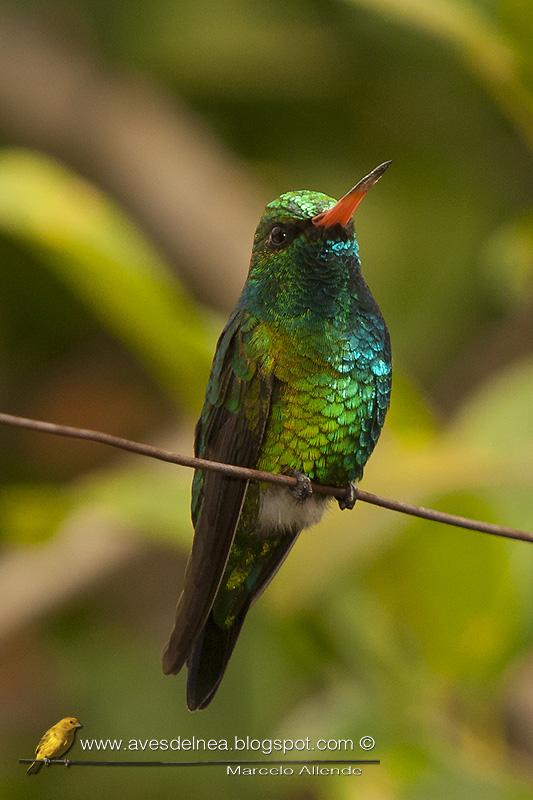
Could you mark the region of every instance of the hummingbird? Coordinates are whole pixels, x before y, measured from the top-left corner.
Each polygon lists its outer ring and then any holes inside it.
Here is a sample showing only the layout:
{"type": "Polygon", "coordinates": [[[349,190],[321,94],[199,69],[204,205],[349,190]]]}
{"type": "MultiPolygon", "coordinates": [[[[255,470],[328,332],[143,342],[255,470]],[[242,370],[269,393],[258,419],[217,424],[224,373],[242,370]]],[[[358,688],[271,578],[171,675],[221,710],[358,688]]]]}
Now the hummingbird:
{"type": "Polygon", "coordinates": [[[353,214],[370,188],[379,180],[391,162],[387,161],[375,168],[338,201],[322,193],[307,190],[287,192],[267,205],[255,233],[248,276],[235,308],[219,338],[206,391],[205,402],[195,432],[195,455],[207,459],[296,477],[296,484],[290,488],[248,481],[212,471],[195,470],[192,487],[193,544],[185,572],[184,587],[177,605],[175,624],[162,656],[164,674],[176,674],[187,664],[187,704],[190,711],[207,707],[219,686],[250,606],[271,580],[304,529],[319,522],[331,498],[312,492],[311,482],[346,487],[345,496],[337,501],[341,509],[354,507],[357,483],[380,435],[389,404],[392,373],[390,341],[385,321],[362,275],[358,243],[353,226],[353,214]]]}

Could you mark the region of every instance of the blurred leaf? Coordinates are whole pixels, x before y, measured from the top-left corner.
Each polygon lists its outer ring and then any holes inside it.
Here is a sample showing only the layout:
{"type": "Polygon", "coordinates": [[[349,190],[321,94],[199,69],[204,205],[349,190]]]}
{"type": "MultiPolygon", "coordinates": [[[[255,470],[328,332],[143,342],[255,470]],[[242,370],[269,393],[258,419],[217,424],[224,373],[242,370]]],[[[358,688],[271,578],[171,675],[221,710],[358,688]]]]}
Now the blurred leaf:
{"type": "Polygon", "coordinates": [[[429,398],[425,396],[421,390],[399,370],[395,370],[394,375],[390,409],[387,415],[387,430],[399,437],[404,445],[417,448],[428,443],[438,435],[438,422],[429,402],[429,398]]]}
{"type": "MultiPolygon", "coordinates": [[[[520,630],[518,611],[519,599],[511,578],[510,557],[513,545],[487,536],[482,537],[445,526],[431,530],[427,524],[415,522],[409,526],[409,531],[370,566],[366,578],[381,598],[385,613],[389,613],[401,639],[443,677],[455,679],[460,675],[484,676],[501,668],[520,630]]],[[[441,508],[458,511],[472,517],[490,517],[490,510],[474,496],[463,493],[440,499],[437,504],[441,508]]]]}
{"type": "Polygon", "coordinates": [[[533,298],[533,213],[529,213],[503,226],[494,232],[487,243],[484,254],[484,262],[488,276],[495,288],[495,295],[500,297],[503,292],[505,298],[511,300],[514,305],[523,305],[533,298]]]}
{"type": "Polygon", "coordinates": [[[142,14],[131,15],[131,6],[117,4],[114,9],[114,23],[117,36],[114,46],[130,54],[140,64],[155,63],[158,72],[168,77],[179,76],[180,81],[208,95],[223,93],[225,97],[244,94],[254,98],[299,99],[327,93],[338,74],[337,44],[318,11],[307,3],[278,4],[250,2],[246,0],[228,0],[223,4],[213,0],[204,0],[199,4],[178,4],[166,1],[155,5],[150,26],[145,26],[142,14]],[[298,48],[294,47],[294,26],[298,27],[298,48]],[[179,49],[175,39],[178,30],[180,39],[179,49]],[[227,26],[228,18],[232,19],[231,30],[227,26]],[[138,30],[132,36],[132,23],[138,30]]]}
{"type": "Polygon", "coordinates": [[[523,58],[523,66],[526,71],[531,88],[533,84],[533,55],[531,45],[533,41],[533,7],[530,0],[499,0],[495,8],[499,21],[505,29],[515,45],[519,48],[523,58]]]}
{"type": "MultiPolygon", "coordinates": [[[[533,418],[532,409],[533,387],[533,359],[527,358],[496,374],[492,379],[482,386],[476,394],[467,400],[448,432],[449,436],[466,445],[475,445],[491,451],[494,459],[494,469],[500,469],[499,461],[506,461],[510,457],[516,461],[521,454],[533,465],[533,418]]],[[[523,476],[525,480],[531,481],[531,473],[523,476]]]]}
{"type": "Polygon", "coordinates": [[[467,0],[433,0],[429,3],[424,0],[346,0],[350,3],[401,21],[449,43],[461,53],[468,67],[477,73],[491,94],[516,125],[526,141],[533,149],[533,95],[523,83],[520,72],[520,59],[517,51],[480,6],[467,0]]]}
{"type": "Polygon", "coordinates": [[[0,230],[32,245],[55,272],[92,310],[109,329],[135,351],[147,368],[172,397],[196,408],[202,396],[210,360],[210,338],[196,308],[147,243],[108,200],[92,186],[45,157],[25,151],[4,151],[0,156],[0,230]]]}
{"type": "Polygon", "coordinates": [[[71,513],[75,516],[85,510],[97,511],[151,538],[162,538],[187,553],[192,537],[192,529],[189,510],[191,471],[178,468],[166,470],[150,466],[116,467],[103,469],[74,482],[68,487],[48,485],[4,486],[0,494],[0,538],[10,544],[23,545],[40,543],[53,536],[67,522],[71,513]]]}
{"type": "Polygon", "coordinates": [[[105,470],[81,481],[73,487],[72,492],[81,507],[86,504],[91,507],[100,508],[120,520],[128,523],[149,537],[155,536],[163,538],[187,552],[192,538],[192,529],[189,512],[192,471],[181,468],[160,469],[157,464],[153,466],[105,470]]]}
{"type": "Polygon", "coordinates": [[[39,543],[53,536],[74,506],[73,498],[62,487],[43,485],[34,486],[30,485],[21,486],[13,485],[2,487],[0,494],[0,537],[5,543],[23,545],[39,543]]]}

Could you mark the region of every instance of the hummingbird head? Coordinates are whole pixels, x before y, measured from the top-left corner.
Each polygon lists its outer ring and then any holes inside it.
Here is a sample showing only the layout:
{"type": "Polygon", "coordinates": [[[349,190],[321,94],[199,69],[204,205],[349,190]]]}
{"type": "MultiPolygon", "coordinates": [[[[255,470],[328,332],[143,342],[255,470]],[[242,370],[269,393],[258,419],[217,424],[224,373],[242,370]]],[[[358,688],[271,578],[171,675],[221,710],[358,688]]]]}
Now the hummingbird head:
{"type": "Polygon", "coordinates": [[[388,161],[375,168],[338,201],[322,193],[306,190],[285,193],[267,205],[255,233],[249,276],[245,290],[246,300],[273,312],[277,315],[298,316],[310,310],[327,317],[335,314],[339,295],[348,285],[360,266],[358,245],[353,224],[353,214],[369,189],[377,182],[392,162],[388,161]]]}

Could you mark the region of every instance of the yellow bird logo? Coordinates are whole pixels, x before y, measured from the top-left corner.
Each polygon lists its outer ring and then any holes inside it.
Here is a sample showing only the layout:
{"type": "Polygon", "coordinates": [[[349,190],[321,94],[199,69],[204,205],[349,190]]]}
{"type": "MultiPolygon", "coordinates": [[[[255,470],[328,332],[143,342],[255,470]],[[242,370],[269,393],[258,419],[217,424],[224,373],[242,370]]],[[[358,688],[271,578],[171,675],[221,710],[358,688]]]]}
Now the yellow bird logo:
{"type": "Polygon", "coordinates": [[[27,770],[27,774],[35,774],[39,772],[44,763],[48,763],[50,759],[62,757],[73,745],[77,729],[83,727],[76,717],[65,717],[58,722],[45,732],[36,747],[35,756],[37,760],[33,762],[27,770]]]}

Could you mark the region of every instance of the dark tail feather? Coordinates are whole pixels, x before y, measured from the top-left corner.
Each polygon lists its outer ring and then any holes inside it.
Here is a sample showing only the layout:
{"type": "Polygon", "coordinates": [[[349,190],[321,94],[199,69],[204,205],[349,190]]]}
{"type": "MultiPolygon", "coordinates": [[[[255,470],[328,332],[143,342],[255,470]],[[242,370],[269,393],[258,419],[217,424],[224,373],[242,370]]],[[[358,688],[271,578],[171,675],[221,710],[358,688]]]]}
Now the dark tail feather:
{"type": "Polygon", "coordinates": [[[230,629],[223,630],[214,621],[211,614],[200,636],[194,646],[188,661],[187,698],[188,709],[192,711],[205,708],[213,698],[220,684],[236,642],[249,607],[249,602],[246,607],[235,621],[230,629]]]}
{"type": "Polygon", "coordinates": [[[43,761],[34,761],[27,770],[25,774],[35,774],[39,772],[43,765],[43,761]]]}
{"type": "Polygon", "coordinates": [[[288,533],[282,536],[278,545],[265,565],[253,590],[236,616],[231,628],[223,629],[217,625],[211,612],[201,633],[195,642],[188,660],[187,701],[188,708],[192,711],[204,708],[211,702],[220,684],[251,604],[266,587],[277,571],[297,538],[299,531],[288,533]]]}

